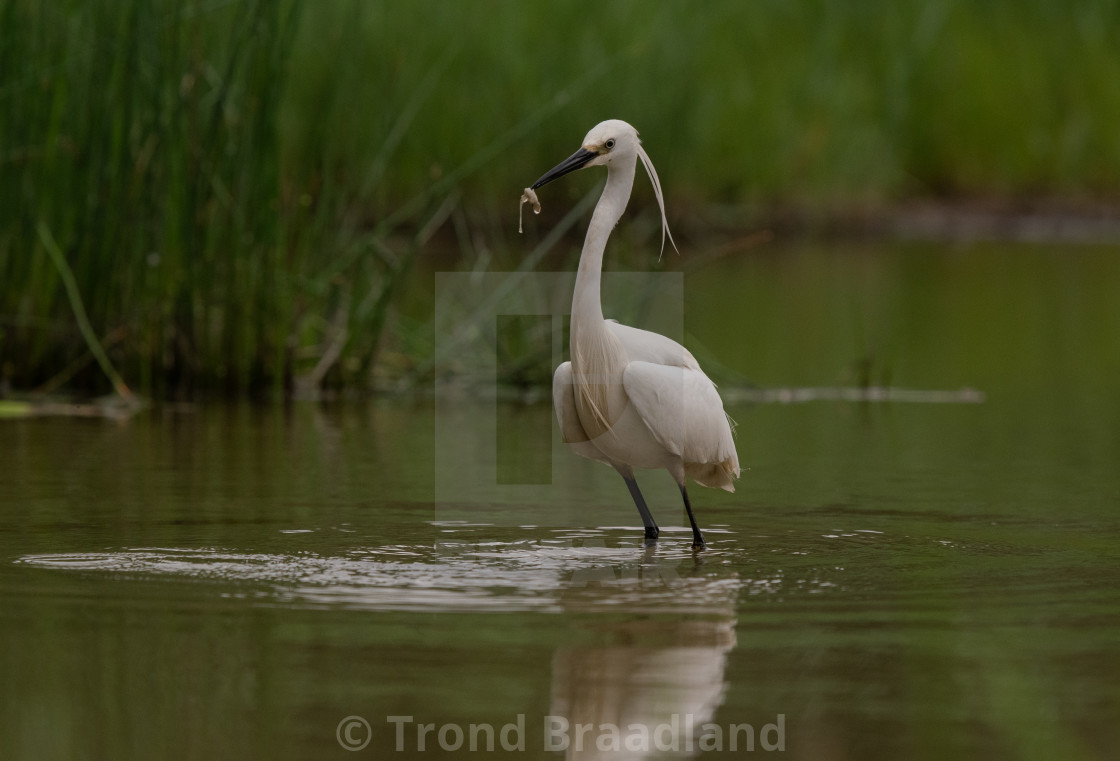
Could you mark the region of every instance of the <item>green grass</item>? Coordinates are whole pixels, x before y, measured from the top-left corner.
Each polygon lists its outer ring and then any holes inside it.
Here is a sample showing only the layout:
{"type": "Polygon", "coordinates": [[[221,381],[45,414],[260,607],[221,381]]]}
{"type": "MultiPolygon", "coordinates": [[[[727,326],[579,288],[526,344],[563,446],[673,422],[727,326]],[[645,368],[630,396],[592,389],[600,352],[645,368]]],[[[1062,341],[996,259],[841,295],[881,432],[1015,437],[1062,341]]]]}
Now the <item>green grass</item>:
{"type": "MultiPolygon", "coordinates": [[[[89,324],[113,367],[139,393],[154,397],[369,386],[383,356],[421,343],[395,315],[394,304],[418,285],[409,273],[439,228],[454,230],[463,251],[509,248],[518,190],[575,148],[584,131],[601,118],[621,117],[638,126],[679,210],[726,204],[745,225],[775,204],[841,211],[921,197],[1116,199],[1120,194],[1120,58],[1114,53],[1120,3],[1095,0],[1071,5],[1040,0],[986,3],[675,2],[471,3],[328,1],[174,3],[167,0],[96,0],[49,3],[0,0],[0,382],[22,389],[68,386],[97,393],[112,388],[99,360],[93,363],[66,290],[37,230],[49,229],[73,275],[89,324]]],[[[553,192],[549,205],[569,204],[585,186],[574,182],[553,192]]],[[[639,184],[635,205],[650,203],[648,189],[639,184]]]]}

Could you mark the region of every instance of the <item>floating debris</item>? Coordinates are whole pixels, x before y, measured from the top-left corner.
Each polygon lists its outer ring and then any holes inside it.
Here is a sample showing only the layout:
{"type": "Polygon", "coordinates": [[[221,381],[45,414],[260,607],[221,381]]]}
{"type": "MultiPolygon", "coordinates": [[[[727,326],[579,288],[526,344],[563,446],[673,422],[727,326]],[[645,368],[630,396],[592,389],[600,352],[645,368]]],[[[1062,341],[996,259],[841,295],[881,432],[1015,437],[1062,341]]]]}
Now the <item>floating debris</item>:
{"type": "Polygon", "coordinates": [[[980,404],[985,402],[986,396],[984,392],[969,387],[956,390],[925,390],[888,387],[834,387],[812,388],[738,388],[724,385],[721,389],[725,398],[735,402],[774,403],[790,404],[817,401],[886,402],[948,404],[980,404]]]}

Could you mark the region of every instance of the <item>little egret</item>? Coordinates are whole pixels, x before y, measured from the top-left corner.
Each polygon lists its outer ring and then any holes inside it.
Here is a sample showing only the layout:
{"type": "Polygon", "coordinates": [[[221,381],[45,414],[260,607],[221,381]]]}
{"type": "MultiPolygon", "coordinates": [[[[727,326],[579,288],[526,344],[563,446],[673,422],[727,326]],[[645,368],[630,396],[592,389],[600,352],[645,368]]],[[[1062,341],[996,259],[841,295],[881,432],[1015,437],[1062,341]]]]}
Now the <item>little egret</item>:
{"type": "Polygon", "coordinates": [[[580,258],[571,309],[570,360],[556,368],[553,383],[554,406],[564,440],[576,454],[611,465],[622,476],[642,518],[647,545],[655,543],[660,531],[635,481],[634,468],[668,470],[678,485],[693,532],[693,549],[704,549],[705,543],[694,516],[686,487],[686,476],[705,486],[731,490],[740,471],[730,423],[716,388],[687,349],[667,337],[604,319],[600,297],[601,268],[607,239],[623,213],[631,194],[639,157],[649,176],[662,214],[662,251],[667,237],[676,249],[668,230],[659,178],[633,127],[622,120],[606,120],[590,130],[578,151],[542,176],[526,192],[535,201],[534,190],[566,174],[585,167],[607,166],[607,181],[590,223],[580,258]]]}

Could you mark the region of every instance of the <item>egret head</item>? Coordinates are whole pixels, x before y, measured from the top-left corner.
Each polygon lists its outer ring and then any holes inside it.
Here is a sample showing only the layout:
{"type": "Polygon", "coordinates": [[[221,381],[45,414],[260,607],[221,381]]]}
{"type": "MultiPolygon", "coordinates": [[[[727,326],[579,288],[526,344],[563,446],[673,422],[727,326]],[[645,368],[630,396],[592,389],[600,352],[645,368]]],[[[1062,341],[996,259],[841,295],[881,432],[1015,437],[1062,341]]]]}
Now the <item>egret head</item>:
{"type": "Polygon", "coordinates": [[[598,124],[589,131],[583,141],[582,147],[568,158],[544,174],[530,188],[534,190],[576,170],[592,166],[610,166],[616,163],[630,162],[631,167],[636,159],[641,159],[653,186],[662,217],[662,251],[666,236],[676,251],[675,241],[669,233],[662,192],[658,176],[648,155],[642,147],[637,130],[627,122],[616,119],[609,119],[598,124]]]}
{"type": "Polygon", "coordinates": [[[608,166],[615,161],[634,160],[635,154],[641,149],[637,131],[629,124],[621,120],[612,119],[601,122],[590,130],[584,139],[581,148],[571,156],[546,173],[530,187],[534,190],[562,176],[579,169],[592,166],[608,166]]]}

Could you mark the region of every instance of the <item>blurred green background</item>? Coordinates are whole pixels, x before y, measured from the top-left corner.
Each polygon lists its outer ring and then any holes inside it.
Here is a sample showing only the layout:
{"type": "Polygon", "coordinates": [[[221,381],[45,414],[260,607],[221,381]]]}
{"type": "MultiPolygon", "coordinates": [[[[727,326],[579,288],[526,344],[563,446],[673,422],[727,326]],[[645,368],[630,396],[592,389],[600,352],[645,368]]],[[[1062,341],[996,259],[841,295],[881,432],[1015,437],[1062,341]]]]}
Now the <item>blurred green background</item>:
{"type": "MultiPolygon", "coordinates": [[[[815,221],[882,216],[918,201],[1006,208],[1101,209],[1120,196],[1120,56],[1116,54],[1120,3],[1107,1],[931,2],[469,2],[163,2],[158,0],[0,1],[0,389],[104,393],[113,387],[89,344],[95,335],[109,361],[134,390],[153,398],[371,388],[399,378],[422,384],[432,377],[431,270],[511,269],[593,185],[586,179],[551,189],[543,216],[518,238],[513,211],[520,188],[575,149],[586,130],[602,118],[621,117],[638,126],[666,187],[670,219],[694,251],[715,245],[705,235],[748,235],[786,218],[811,227],[815,221]]],[[[641,181],[616,245],[622,262],[649,269],[656,228],[648,185],[641,181]],[[627,259],[637,240],[647,249],[641,258],[627,259]]],[[[579,245],[565,243],[540,266],[568,270],[579,245]]],[[[580,233],[578,217],[559,229],[580,233]]]]}
{"type": "Polygon", "coordinates": [[[641,694],[683,713],[699,693],[724,725],[785,712],[795,758],[1096,759],[1116,755],[1120,613],[1120,204],[1120,0],[739,1],[251,0],[0,0],[0,419],[61,410],[68,419],[0,421],[0,675],[0,758],[339,758],[338,719],[364,713],[377,727],[369,758],[390,747],[385,715],[464,723],[558,712],[569,694],[607,712],[641,694]],[[657,553],[686,584],[636,584],[641,529],[615,473],[560,449],[547,397],[571,297],[570,276],[603,172],[581,172],[543,189],[543,212],[516,231],[520,190],[575,150],[589,127],[610,116],[634,123],[658,169],[680,254],[657,256],[660,216],[641,172],[628,213],[612,236],[604,268],[642,273],[663,288],[604,289],[606,315],[681,339],[721,388],[744,470],[737,494],[697,489],[698,516],[714,547],[701,558],[687,550],[678,493],[665,474],[641,474],[642,489],[666,531],[657,553]],[[156,404],[124,425],[75,417],[138,407],[63,403],[127,389],[150,400],[347,397],[401,389],[411,394],[342,404],[156,404]],[[757,404],[760,392],[886,389],[920,399],[984,404],[757,404]],[[697,654],[704,623],[736,638],[697,654]]]}

